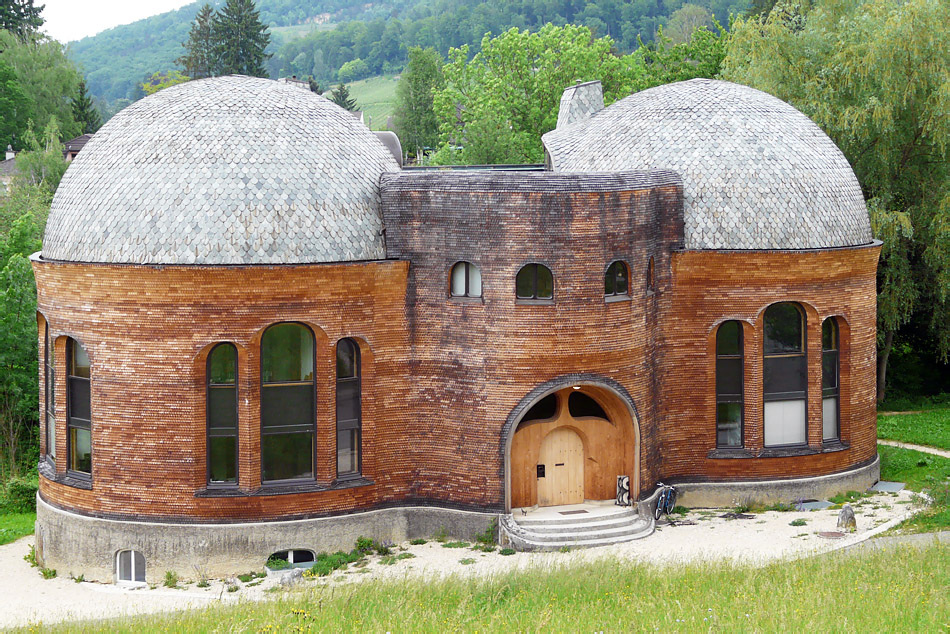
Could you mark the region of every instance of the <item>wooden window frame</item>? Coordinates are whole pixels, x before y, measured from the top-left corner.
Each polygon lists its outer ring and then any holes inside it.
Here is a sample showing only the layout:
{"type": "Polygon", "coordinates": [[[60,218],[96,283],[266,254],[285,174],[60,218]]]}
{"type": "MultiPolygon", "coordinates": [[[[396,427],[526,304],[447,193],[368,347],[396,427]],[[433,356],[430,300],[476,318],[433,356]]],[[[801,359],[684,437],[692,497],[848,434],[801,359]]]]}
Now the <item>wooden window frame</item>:
{"type": "Polygon", "coordinates": [[[553,303],[555,295],[555,277],[552,270],[544,264],[535,262],[529,262],[520,267],[516,275],[515,285],[516,295],[516,299],[528,302],[534,302],[553,303]],[[523,271],[530,266],[534,266],[534,271],[532,289],[534,293],[530,296],[526,296],[518,295],[518,279],[523,271]],[[543,267],[551,276],[551,296],[540,297],[538,294],[539,269],[543,267]]]}
{"type": "Polygon", "coordinates": [[[337,480],[353,479],[362,477],[362,390],[361,351],[357,341],[351,338],[344,338],[337,342],[337,360],[341,343],[349,344],[353,352],[354,377],[340,377],[338,373],[336,379],[336,394],[339,399],[341,383],[353,382],[357,385],[356,394],[358,407],[356,419],[339,419],[339,406],[336,411],[337,459],[337,480]],[[339,468],[339,443],[341,431],[350,431],[356,429],[356,441],[357,467],[355,471],[340,473],[339,468]]]}
{"type": "Polygon", "coordinates": [[[481,281],[481,274],[480,267],[475,264],[468,261],[458,261],[450,267],[448,285],[450,298],[455,299],[467,298],[480,299],[483,297],[484,289],[483,283],[481,286],[481,293],[476,295],[471,293],[470,284],[470,277],[472,269],[476,271],[481,281]],[[464,266],[464,292],[461,294],[455,294],[453,286],[453,280],[455,271],[458,266],[464,266]]]}
{"type": "Polygon", "coordinates": [[[213,346],[207,357],[205,382],[206,386],[206,483],[209,488],[229,488],[238,486],[240,476],[239,419],[239,364],[238,353],[236,345],[230,342],[219,342],[213,346]],[[233,434],[235,441],[235,478],[233,482],[225,481],[214,481],[210,478],[212,474],[211,461],[211,437],[227,437],[231,435],[219,433],[212,435],[211,420],[211,412],[212,408],[211,391],[216,387],[233,387],[234,393],[235,426],[233,434]],[[216,351],[223,346],[229,346],[234,349],[234,384],[212,384],[211,379],[211,362],[216,351]]]}
{"type": "Polygon", "coordinates": [[[44,395],[45,407],[45,457],[51,464],[55,465],[56,456],[55,441],[56,426],[55,421],[55,344],[51,337],[49,325],[46,321],[45,326],[44,361],[45,367],[45,391],[44,395]]]}
{"type": "Polygon", "coordinates": [[[807,316],[804,309],[799,303],[792,301],[780,301],[769,305],[763,313],[763,327],[762,343],[763,365],[763,383],[762,387],[763,403],[763,443],[765,436],[765,403],[770,402],[804,401],[804,441],[800,443],[790,443],[775,445],[763,445],[768,448],[803,447],[808,445],[809,426],[808,405],[808,379],[807,316]],[[799,315],[800,331],[800,352],[788,353],[769,353],[766,348],[766,340],[765,331],[767,323],[769,309],[784,304],[792,305],[799,315]],[[765,392],[765,382],[766,371],[765,366],[769,359],[786,358],[792,358],[801,356],[805,374],[801,390],[792,392],[765,392]]]}
{"type": "Polygon", "coordinates": [[[609,263],[604,275],[604,294],[605,298],[625,298],[629,297],[630,291],[630,271],[629,267],[625,261],[618,259],[609,263]],[[618,264],[624,270],[626,286],[623,292],[616,291],[617,285],[617,281],[616,268],[618,264]],[[611,277],[613,278],[614,288],[614,292],[607,292],[607,282],[611,277]]]}
{"type": "Polygon", "coordinates": [[[67,349],[66,369],[67,377],[67,420],[66,449],[67,471],[71,476],[91,481],[93,468],[93,445],[91,417],[91,404],[92,400],[91,387],[92,365],[90,358],[90,374],[89,378],[73,375],[72,371],[74,364],[75,345],[80,345],[88,357],[88,353],[80,342],[72,338],[67,338],[67,349]],[[80,429],[88,430],[90,437],[90,468],[89,472],[77,470],[72,459],[72,437],[71,430],[80,429]],[[75,382],[86,382],[89,386],[89,404],[90,416],[88,420],[73,416],[73,409],[75,405],[72,395],[73,391],[72,386],[75,382]]]}
{"type": "Polygon", "coordinates": [[[840,364],[841,342],[841,330],[837,320],[833,315],[822,321],[822,374],[821,378],[822,402],[822,412],[824,412],[824,399],[833,397],[836,399],[835,424],[836,429],[834,438],[824,438],[824,420],[822,420],[822,442],[839,442],[841,438],[841,402],[840,391],[841,383],[840,364]],[[825,360],[828,355],[834,358],[835,385],[831,388],[825,388],[825,360]],[[830,322],[833,332],[834,348],[825,348],[824,325],[830,322]]]}
{"type": "Polygon", "coordinates": [[[736,320],[728,320],[719,324],[716,329],[715,340],[715,381],[716,409],[715,413],[716,427],[716,448],[731,449],[741,448],[745,446],[745,436],[744,431],[745,427],[744,394],[745,385],[744,374],[744,335],[743,322],[736,320]],[[738,403],[740,408],[739,432],[739,445],[734,445],[719,444],[719,421],[718,412],[720,403],[738,403]],[[739,394],[720,394],[718,384],[718,363],[719,359],[739,360],[740,369],[739,378],[739,394]],[[719,351],[719,334],[722,327],[733,322],[738,326],[738,354],[724,354],[719,351]]]}

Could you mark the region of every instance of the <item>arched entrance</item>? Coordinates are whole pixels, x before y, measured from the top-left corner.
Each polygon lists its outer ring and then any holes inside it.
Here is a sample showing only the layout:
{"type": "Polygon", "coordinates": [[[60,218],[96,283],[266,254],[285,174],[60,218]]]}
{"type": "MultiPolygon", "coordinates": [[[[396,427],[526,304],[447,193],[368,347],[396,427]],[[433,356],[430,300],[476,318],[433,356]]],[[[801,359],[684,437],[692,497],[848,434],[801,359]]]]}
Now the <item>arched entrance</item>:
{"type": "Polygon", "coordinates": [[[564,387],[554,388],[531,402],[515,425],[510,439],[508,462],[509,484],[508,508],[578,504],[588,500],[609,500],[615,498],[617,475],[630,476],[631,491],[636,495],[638,484],[638,465],[639,435],[634,413],[625,398],[615,389],[591,383],[578,383],[564,387]]]}

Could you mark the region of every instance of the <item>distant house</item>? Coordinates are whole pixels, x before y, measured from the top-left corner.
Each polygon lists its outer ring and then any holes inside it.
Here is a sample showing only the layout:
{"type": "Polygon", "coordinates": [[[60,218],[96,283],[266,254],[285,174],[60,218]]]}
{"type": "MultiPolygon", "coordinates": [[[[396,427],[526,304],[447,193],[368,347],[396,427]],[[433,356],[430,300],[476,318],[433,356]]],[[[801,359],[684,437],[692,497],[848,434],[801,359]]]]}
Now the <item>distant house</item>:
{"type": "Polygon", "coordinates": [[[92,134],[85,134],[72,139],[64,143],[64,157],[67,162],[71,162],[82,149],[88,141],[92,138],[92,134]]]}

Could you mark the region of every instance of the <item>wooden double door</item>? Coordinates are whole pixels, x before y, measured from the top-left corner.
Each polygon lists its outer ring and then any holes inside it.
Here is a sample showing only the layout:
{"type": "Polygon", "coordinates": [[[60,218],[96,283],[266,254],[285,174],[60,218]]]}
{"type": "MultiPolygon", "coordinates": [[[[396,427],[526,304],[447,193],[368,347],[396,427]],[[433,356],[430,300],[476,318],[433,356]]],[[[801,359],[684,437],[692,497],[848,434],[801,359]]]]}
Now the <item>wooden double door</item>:
{"type": "Polygon", "coordinates": [[[570,427],[559,427],[547,434],[542,441],[538,460],[537,489],[539,506],[547,506],[579,504],[584,502],[584,448],[582,438],[570,427]]]}

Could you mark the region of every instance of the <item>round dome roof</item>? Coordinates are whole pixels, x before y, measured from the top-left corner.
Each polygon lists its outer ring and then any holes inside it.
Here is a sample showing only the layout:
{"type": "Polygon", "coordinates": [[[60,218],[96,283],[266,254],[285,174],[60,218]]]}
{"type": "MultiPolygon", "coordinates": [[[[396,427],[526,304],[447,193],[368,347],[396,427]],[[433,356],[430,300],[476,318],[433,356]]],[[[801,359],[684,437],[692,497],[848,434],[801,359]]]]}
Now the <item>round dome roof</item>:
{"type": "Polygon", "coordinates": [[[613,171],[669,168],[680,173],[684,182],[685,247],[691,249],[800,249],[851,246],[872,242],[869,218],[860,186],[843,152],[810,119],[790,105],[766,93],[745,86],[721,81],[698,79],[648,89],[629,96],[585,119],[545,134],[542,138],[554,171],[613,171]]]}
{"type": "Polygon", "coordinates": [[[42,257],[53,260],[137,264],[271,264],[331,262],[385,258],[377,181],[382,173],[399,169],[394,157],[364,124],[325,98],[298,87],[258,78],[230,76],[187,82],[160,91],[133,104],[114,116],[96,133],[69,167],[54,197],[44,239],[42,257]]]}

